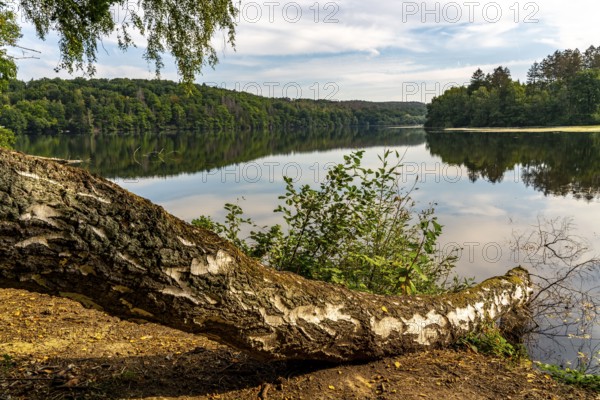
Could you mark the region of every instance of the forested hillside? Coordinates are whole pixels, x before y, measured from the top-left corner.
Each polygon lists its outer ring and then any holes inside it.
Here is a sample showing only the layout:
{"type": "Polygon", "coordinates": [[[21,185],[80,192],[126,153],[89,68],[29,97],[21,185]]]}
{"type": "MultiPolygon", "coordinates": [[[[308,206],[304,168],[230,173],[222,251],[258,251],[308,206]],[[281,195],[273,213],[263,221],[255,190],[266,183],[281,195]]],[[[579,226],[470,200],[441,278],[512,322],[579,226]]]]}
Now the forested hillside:
{"type": "Polygon", "coordinates": [[[454,127],[480,127],[585,125],[600,123],[600,47],[591,46],[583,53],[577,49],[558,51],[539,62],[535,62],[529,70],[526,84],[511,79],[510,69],[500,66],[491,73],[486,74],[480,69],[474,72],[469,87],[455,87],[448,90],[429,104],[426,126],[447,128],[454,127]]]}
{"type": "Polygon", "coordinates": [[[169,130],[191,130],[195,131],[228,129],[245,130],[259,130],[307,127],[327,127],[389,125],[415,125],[424,123],[426,109],[424,104],[395,102],[377,103],[358,101],[340,102],[325,100],[270,98],[202,85],[195,85],[190,92],[184,87],[172,81],[123,79],[80,79],[71,80],[53,79],[43,79],[26,82],[12,80],[0,96],[0,125],[10,129],[19,134],[43,134],[66,133],[74,134],[105,133],[136,133],[169,130]]]}

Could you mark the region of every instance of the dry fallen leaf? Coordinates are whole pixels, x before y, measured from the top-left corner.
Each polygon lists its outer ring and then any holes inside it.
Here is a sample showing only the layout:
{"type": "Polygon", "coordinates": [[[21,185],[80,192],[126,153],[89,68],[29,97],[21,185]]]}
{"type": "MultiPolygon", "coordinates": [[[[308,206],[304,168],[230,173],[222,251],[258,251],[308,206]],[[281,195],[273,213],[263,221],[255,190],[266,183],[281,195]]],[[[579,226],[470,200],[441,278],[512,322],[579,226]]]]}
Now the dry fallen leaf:
{"type": "Polygon", "coordinates": [[[77,386],[79,383],[79,379],[75,377],[67,381],[62,387],[68,388],[77,386]]]}

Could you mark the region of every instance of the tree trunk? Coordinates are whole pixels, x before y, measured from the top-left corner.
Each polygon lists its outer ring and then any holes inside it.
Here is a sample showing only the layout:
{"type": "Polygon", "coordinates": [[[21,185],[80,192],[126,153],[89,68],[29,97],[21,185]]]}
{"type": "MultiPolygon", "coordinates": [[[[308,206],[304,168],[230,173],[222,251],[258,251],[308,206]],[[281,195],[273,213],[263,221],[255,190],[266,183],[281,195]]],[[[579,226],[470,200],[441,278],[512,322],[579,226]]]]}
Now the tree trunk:
{"type": "Polygon", "coordinates": [[[502,277],[494,278],[461,293],[436,296],[393,297],[355,292],[340,286],[305,279],[294,274],[278,272],[249,258],[228,242],[208,231],[197,228],[169,214],[160,207],[84,170],[14,152],[0,151],[0,287],[22,288],[68,297],[116,316],[148,320],[188,332],[203,334],[261,357],[274,359],[312,359],[338,361],[368,359],[397,354],[408,350],[448,345],[489,319],[496,319],[526,304],[532,292],[528,272],[518,267],[502,277]]]}

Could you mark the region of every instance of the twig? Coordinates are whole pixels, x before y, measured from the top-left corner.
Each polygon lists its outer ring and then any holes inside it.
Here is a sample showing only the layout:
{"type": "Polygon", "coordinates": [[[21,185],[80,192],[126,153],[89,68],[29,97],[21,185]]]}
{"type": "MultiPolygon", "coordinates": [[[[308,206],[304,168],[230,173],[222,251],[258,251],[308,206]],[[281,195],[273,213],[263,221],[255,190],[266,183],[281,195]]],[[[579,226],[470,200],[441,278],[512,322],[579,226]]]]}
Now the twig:
{"type": "Polygon", "coordinates": [[[47,377],[46,378],[40,377],[36,377],[32,378],[0,378],[0,381],[25,381],[48,380],[52,380],[55,378],[47,377]]]}
{"type": "Polygon", "coordinates": [[[46,161],[51,161],[66,165],[83,163],[88,161],[90,160],[70,160],[58,158],[50,157],[36,156],[32,156],[35,158],[46,161]]]}
{"type": "Polygon", "coordinates": [[[262,385],[259,395],[259,398],[262,400],[267,400],[268,398],[268,392],[271,386],[269,383],[266,383],[262,385]]]}

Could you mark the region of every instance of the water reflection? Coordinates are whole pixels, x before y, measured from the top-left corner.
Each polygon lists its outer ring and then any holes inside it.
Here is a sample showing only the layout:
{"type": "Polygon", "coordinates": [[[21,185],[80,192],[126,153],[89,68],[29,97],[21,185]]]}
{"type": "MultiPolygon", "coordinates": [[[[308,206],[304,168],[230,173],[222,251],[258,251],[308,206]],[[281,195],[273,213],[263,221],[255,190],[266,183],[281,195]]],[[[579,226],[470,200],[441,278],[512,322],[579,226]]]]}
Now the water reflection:
{"type": "Polygon", "coordinates": [[[521,181],[527,186],[531,186],[545,195],[572,196],[577,199],[591,200],[600,196],[600,133],[527,133],[469,132],[434,132],[427,132],[427,145],[432,155],[439,155],[446,164],[465,166],[468,170],[469,178],[474,182],[481,178],[493,182],[501,182],[506,171],[517,169],[521,181]]]}
{"type": "Polygon", "coordinates": [[[425,132],[421,129],[380,129],[360,130],[353,129],[263,132],[238,132],[198,133],[181,132],[176,134],[112,135],[91,136],[87,135],[53,136],[19,136],[15,147],[19,150],[31,154],[69,159],[79,159],[89,161],[83,166],[109,179],[126,179],[148,177],[162,177],[210,170],[210,169],[252,160],[270,155],[333,149],[338,148],[357,148],[381,145],[419,145],[425,142],[425,132]]]}
{"type": "Polygon", "coordinates": [[[501,183],[508,171],[515,171],[515,178],[545,195],[571,196],[589,201],[600,197],[600,133],[504,133],[482,132],[426,132],[421,129],[373,129],[365,131],[342,129],[325,131],[243,132],[155,134],[116,136],[19,136],[16,146],[20,151],[32,154],[88,161],[84,166],[94,172],[111,179],[124,179],[173,176],[183,173],[193,173],[248,161],[271,155],[343,148],[355,148],[379,146],[417,146],[426,143],[431,155],[440,157],[445,165],[465,167],[470,181],[475,182],[481,179],[494,183],[501,183]]]}

